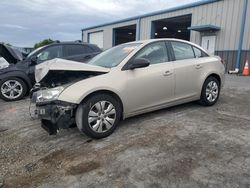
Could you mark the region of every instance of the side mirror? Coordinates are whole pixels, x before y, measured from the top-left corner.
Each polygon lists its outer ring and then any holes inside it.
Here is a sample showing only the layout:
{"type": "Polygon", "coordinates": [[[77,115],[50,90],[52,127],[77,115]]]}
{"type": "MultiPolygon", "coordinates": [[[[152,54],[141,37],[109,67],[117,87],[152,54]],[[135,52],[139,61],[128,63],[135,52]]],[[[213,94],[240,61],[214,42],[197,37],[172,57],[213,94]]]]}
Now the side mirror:
{"type": "Polygon", "coordinates": [[[146,59],[142,58],[137,58],[139,59],[134,59],[130,65],[129,64],[129,69],[133,70],[134,69],[138,68],[142,68],[146,67],[150,65],[150,61],[146,59]]]}
{"type": "Polygon", "coordinates": [[[36,65],[37,63],[37,57],[36,56],[32,56],[30,60],[31,62],[30,66],[31,65],[36,65]]]}

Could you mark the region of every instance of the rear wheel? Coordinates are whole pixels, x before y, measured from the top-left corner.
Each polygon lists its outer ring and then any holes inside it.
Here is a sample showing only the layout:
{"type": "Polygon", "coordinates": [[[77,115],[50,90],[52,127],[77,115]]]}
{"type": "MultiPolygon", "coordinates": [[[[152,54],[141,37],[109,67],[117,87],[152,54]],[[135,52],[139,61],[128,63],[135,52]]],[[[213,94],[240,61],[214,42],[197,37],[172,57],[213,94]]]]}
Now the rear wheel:
{"type": "Polygon", "coordinates": [[[113,133],[116,128],[121,116],[121,107],[119,103],[115,98],[110,95],[106,94],[98,94],[91,97],[86,101],[82,104],[80,104],[77,110],[76,115],[76,123],[79,130],[89,136],[98,139],[106,137],[113,133]]]}
{"type": "Polygon", "coordinates": [[[201,96],[200,100],[199,101],[200,104],[206,106],[210,106],[214,105],[217,101],[219,97],[220,93],[220,84],[218,80],[214,77],[208,77],[205,81],[203,85],[201,96]]]}
{"type": "Polygon", "coordinates": [[[9,78],[1,80],[0,83],[0,98],[1,98],[6,101],[14,101],[22,99],[25,95],[27,91],[27,87],[26,85],[21,79],[13,77],[14,78],[9,78]]]}

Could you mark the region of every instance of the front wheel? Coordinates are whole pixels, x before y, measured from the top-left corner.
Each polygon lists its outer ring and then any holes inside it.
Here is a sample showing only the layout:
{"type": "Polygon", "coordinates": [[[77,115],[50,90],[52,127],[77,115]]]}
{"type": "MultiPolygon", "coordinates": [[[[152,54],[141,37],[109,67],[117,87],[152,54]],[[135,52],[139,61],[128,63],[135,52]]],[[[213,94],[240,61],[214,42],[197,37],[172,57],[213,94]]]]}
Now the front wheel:
{"type": "Polygon", "coordinates": [[[22,99],[25,95],[27,91],[27,87],[25,83],[21,79],[13,77],[14,78],[7,78],[0,81],[0,98],[1,98],[6,101],[14,101],[22,99]]]}
{"type": "Polygon", "coordinates": [[[98,139],[106,137],[112,134],[116,128],[121,116],[121,106],[117,100],[113,97],[111,95],[105,94],[98,94],[91,97],[86,101],[82,104],[79,105],[76,114],[76,123],[79,130],[89,136],[93,138],[98,139]]]}
{"type": "Polygon", "coordinates": [[[208,77],[205,81],[202,88],[201,97],[199,101],[200,104],[206,106],[210,106],[214,105],[217,101],[219,97],[220,93],[220,84],[218,80],[214,77],[208,77]]]}

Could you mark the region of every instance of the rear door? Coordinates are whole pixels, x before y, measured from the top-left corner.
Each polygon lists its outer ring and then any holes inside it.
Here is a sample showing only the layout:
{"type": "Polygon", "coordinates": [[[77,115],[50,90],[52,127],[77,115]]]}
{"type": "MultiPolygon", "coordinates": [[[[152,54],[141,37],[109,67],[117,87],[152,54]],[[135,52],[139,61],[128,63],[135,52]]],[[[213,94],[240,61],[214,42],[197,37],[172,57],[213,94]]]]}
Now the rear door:
{"type": "Polygon", "coordinates": [[[87,62],[94,57],[94,56],[99,53],[96,52],[90,47],[86,45],[78,44],[67,44],[63,46],[64,58],[70,60],[82,62],[87,62]]]}
{"type": "Polygon", "coordinates": [[[171,44],[172,54],[174,55],[174,59],[173,64],[174,62],[175,78],[175,98],[176,100],[183,99],[187,99],[191,97],[194,97],[198,95],[200,91],[199,78],[200,80],[200,70],[202,66],[199,62],[199,58],[196,58],[195,55],[192,45],[183,42],[175,41],[171,41],[170,44],[171,44]]]}

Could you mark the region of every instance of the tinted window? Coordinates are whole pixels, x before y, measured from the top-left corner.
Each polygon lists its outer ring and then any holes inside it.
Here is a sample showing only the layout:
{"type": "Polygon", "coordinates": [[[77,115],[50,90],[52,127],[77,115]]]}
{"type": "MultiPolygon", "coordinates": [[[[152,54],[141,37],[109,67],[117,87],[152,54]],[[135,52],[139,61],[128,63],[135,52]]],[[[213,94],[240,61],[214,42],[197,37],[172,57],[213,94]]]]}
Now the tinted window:
{"type": "Polygon", "coordinates": [[[65,50],[65,55],[67,56],[71,56],[84,54],[93,52],[93,50],[87,46],[81,45],[66,45],[64,46],[65,50]]]}
{"type": "Polygon", "coordinates": [[[56,45],[58,46],[52,46],[47,48],[38,54],[38,60],[43,61],[49,60],[51,59],[58,58],[62,57],[62,49],[60,45],[56,45]]]}
{"type": "Polygon", "coordinates": [[[202,57],[202,53],[201,50],[195,47],[193,47],[196,59],[197,58],[198,58],[202,57]]]}
{"type": "Polygon", "coordinates": [[[150,44],[145,47],[140,51],[136,54],[135,59],[143,58],[149,60],[150,62],[150,64],[156,64],[166,62],[168,61],[167,49],[166,48],[165,42],[159,42],[151,44],[150,44]]]}
{"type": "Polygon", "coordinates": [[[206,53],[199,49],[195,47],[193,47],[195,55],[196,58],[205,57],[209,56],[206,54],[206,53]]]}
{"type": "Polygon", "coordinates": [[[190,59],[195,57],[194,54],[193,50],[191,45],[185,43],[179,42],[171,42],[175,56],[176,61],[177,60],[190,59]]]}

